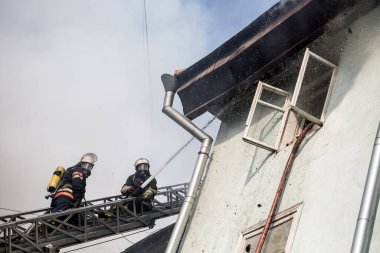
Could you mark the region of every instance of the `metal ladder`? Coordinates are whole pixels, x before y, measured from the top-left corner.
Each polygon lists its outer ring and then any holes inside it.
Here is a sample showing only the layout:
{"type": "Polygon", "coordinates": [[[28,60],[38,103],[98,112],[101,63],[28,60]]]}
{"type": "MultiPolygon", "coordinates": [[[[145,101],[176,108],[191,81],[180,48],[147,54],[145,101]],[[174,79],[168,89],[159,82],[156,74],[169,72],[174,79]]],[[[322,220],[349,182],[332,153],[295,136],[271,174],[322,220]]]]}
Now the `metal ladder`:
{"type": "Polygon", "coordinates": [[[184,183],[165,187],[158,188],[158,193],[152,201],[150,211],[144,212],[142,207],[147,204],[136,198],[128,198],[118,195],[87,201],[87,206],[56,213],[49,213],[50,208],[39,209],[0,217],[0,253],[13,252],[59,252],[60,248],[70,246],[145,227],[153,228],[155,219],[167,217],[173,215],[178,214],[185,198],[188,187],[188,183],[184,183]],[[75,223],[71,222],[75,219],[75,223]],[[140,208],[136,205],[141,205],[140,208]]]}

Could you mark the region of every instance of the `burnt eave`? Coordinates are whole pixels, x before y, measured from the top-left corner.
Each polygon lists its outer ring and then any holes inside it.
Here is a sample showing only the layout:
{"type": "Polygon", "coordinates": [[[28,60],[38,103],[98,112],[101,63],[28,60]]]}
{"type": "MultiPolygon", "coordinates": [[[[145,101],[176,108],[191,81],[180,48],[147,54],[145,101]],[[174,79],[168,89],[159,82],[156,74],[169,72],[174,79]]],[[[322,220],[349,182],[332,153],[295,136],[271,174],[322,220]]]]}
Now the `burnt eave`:
{"type": "Polygon", "coordinates": [[[290,1],[286,6],[282,6],[278,3],[225,43],[208,55],[176,76],[180,87],[178,94],[182,102],[184,113],[189,119],[193,119],[207,111],[215,113],[211,108],[219,103],[228,101],[242,82],[247,79],[254,80],[284,59],[313,41],[321,32],[323,26],[340,12],[356,1],[332,0],[300,0],[298,1],[290,1]]]}
{"type": "Polygon", "coordinates": [[[167,246],[172,232],[174,228],[175,223],[174,223],[156,232],[137,242],[128,248],[124,251],[121,253],[164,253],[167,246]]]}

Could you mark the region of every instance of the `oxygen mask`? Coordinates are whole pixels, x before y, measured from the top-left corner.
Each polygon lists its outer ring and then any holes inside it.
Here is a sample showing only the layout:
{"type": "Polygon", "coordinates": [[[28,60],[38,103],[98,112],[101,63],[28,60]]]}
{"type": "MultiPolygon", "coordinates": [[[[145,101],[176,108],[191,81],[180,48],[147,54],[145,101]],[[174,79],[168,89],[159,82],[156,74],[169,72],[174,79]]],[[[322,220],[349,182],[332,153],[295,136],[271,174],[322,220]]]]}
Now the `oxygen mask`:
{"type": "Polygon", "coordinates": [[[136,171],[139,173],[137,174],[143,175],[147,175],[151,174],[149,172],[149,165],[147,164],[144,163],[140,164],[136,166],[136,171]]]}
{"type": "Polygon", "coordinates": [[[85,162],[83,162],[82,164],[81,162],[81,166],[84,170],[84,173],[86,178],[90,176],[91,174],[91,172],[94,166],[94,164],[85,162]]]}

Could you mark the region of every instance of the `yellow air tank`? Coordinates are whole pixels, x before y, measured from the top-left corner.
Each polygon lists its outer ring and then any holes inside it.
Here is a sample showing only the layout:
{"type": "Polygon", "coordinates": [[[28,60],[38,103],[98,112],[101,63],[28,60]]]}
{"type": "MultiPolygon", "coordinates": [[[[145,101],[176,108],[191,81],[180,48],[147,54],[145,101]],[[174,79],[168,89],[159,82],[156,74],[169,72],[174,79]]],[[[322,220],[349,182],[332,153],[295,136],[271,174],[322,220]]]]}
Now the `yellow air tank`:
{"type": "Polygon", "coordinates": [[[54,193],[56,190],[61,180],[64,175],[65,171],[64,167],[60,166],[58,166],[54,172],[51,178],[47,187],[47,191],[51,193],[54,193]]]}

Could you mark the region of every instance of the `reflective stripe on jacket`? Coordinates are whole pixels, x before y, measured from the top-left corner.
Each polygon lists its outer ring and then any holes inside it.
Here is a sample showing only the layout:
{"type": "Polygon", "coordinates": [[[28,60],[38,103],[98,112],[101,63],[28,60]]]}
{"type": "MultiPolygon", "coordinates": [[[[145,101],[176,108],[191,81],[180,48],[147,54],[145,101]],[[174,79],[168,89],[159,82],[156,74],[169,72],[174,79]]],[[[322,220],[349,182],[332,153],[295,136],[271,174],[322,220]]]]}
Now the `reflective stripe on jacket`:
{"type": "Polygon", "coordinates": [[[74,199],[74,198],[73,194],[69,193],[70,192],[60,191],[62,192],[57,192],[59,193],[55,194],[54,198],[58,198],[58,197],[63,195],[68,197],[72,199],[73,201],[74,199]]]}

